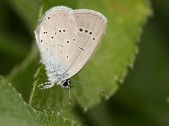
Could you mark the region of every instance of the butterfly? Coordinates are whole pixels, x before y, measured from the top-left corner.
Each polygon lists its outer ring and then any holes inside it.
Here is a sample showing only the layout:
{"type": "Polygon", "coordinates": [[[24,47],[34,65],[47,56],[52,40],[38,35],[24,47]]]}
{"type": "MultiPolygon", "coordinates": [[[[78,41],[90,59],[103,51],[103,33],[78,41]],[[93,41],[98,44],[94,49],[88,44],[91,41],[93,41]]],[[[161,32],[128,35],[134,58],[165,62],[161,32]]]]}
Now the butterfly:
{"type": "Polygon", "coordinates": [[[42,85],[44,89],[53,87],[56,84],[60,85],[64,88],[70,88],[71,86],[70,78],[77,74],[85,65],[89,60],[92,56],[98,47],[101,41],[106,30],[107,20],[105,16],[98,12],[92,10],[84,9],[80,9],[74,10],[68,7],[62,6],[59,6],[49,9],[43,16],[34,32],[35,34],[36,40],[40,53],[42,63],[45,65],[46,73],[49,81],[42,85]]]}

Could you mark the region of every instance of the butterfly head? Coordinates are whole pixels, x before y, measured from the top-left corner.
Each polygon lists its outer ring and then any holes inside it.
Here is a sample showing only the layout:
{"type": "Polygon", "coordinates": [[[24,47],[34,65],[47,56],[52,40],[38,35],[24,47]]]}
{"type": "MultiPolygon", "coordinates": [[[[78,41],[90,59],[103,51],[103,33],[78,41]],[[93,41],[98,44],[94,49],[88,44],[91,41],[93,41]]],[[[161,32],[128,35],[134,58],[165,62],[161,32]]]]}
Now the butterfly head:
{"type": "Polygon", "coordinates": [[[71,85],[71,81],[68,79],[63,81],[62,80],[61,86],[64,88],[70,88],[74,86],[71,85]]]}

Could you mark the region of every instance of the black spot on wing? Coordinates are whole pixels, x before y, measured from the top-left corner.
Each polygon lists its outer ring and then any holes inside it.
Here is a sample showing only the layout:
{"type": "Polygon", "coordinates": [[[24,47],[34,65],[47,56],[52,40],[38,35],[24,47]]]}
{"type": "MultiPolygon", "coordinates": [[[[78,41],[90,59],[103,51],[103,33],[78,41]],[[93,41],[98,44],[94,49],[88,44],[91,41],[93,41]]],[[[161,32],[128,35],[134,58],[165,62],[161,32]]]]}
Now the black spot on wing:
{"type": "Polygon", "coordinates": [[[82,32],[84,30],[81,28],[79,28],[79,31],[82,32]]]}
{"type": "Polygon", "coordinates": [[[90,35],[92,35],[92,32],[89,32],[90,35]]]}
{"type": "Polygon", "coordinates": [[[87,31],[89,30],[85,30],[85,33],[89,32],[87,31]]]}

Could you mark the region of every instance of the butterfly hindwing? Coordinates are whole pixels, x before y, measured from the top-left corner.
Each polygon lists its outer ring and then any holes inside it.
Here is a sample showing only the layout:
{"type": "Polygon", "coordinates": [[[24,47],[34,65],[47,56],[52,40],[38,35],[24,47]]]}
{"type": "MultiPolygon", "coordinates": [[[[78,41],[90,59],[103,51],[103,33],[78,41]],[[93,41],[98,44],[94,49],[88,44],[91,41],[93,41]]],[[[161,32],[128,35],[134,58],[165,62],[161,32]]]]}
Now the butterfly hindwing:
{"type": "Polygon", "coordinates": [[[78,31],[77,37],[78,43],[78,47],[77,47],[80,51],[80,52],[76,59],[74,63],[71,67],[68,72],[69,73],[73,76],[80,71],[92,56],[96,50],[100,43],[104,34],[106,29],[106,25],[107,21],[105,17],[101,14],[92,10],[80,9],[78,10],[74,10],[73,14],[75,19],[78,31]]]}

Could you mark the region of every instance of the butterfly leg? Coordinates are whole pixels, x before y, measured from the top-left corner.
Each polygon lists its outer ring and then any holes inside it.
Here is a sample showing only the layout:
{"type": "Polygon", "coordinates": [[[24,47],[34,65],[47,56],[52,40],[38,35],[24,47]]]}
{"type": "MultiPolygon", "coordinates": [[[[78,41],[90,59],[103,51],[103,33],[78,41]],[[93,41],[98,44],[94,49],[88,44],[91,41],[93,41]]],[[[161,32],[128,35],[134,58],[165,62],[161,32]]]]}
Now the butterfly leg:
{"type": "Polygon", "coordinates": [[[54,83],[49,82],[45,82],[45,83],[38,85],[38,88],[42,89],[46,89],[50,88],[54,86],[54,83]]]}

